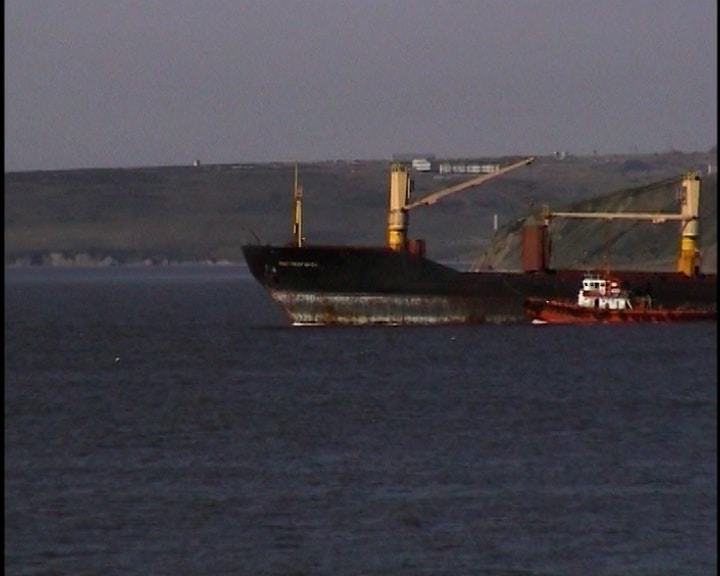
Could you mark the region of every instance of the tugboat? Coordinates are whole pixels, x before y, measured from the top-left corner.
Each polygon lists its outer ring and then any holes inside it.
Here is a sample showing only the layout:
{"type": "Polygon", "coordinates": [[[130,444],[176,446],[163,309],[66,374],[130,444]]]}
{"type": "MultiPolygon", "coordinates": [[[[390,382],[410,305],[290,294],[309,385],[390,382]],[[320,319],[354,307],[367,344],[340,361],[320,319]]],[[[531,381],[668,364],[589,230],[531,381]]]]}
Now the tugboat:
{"type": "Polygon", "coordinates": [[[643,322],[675,322],[705,320],[717,320],[717,312],[715,307],[700,308],[690,307],[664,307],[656,304],[649,295],[632,298],[628,290],[623,288],[620,281],[607,273],[586,273],[583,278],[576,300],[564,299],[549,299],[537,297],[528,297],[524,303],[525,314],[535,323],[620,323],[643,322]]]}

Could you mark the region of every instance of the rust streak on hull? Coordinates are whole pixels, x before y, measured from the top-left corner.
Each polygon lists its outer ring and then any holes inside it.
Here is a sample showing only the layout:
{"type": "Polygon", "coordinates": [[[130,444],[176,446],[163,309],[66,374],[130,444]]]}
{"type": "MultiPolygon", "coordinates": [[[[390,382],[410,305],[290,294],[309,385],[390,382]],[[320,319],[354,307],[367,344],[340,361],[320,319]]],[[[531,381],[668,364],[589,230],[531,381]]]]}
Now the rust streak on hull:
{"type": "Polygon", "coordinates": [[[269,290],[271,297],[281,306],[292,323],[296,325],[418,325],[502,323],[523,321],[524,317],[521,309],[505,310],[495,308],[489,311],[483,298],[403,295],[352,294],[316,293],[269,290]]]}

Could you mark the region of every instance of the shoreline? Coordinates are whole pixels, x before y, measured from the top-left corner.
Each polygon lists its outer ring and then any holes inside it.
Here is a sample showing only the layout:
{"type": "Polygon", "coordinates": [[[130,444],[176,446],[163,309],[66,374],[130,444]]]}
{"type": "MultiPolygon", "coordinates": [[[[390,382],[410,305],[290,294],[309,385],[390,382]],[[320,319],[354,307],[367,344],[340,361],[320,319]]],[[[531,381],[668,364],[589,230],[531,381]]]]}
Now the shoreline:
{"type": "Polygon", "coordinates": [[[4,265],[5,269],[12,268],[115,268],[119,267],[154,268],[177,266],[246,266],[245,260],[211,259],[185,260],[174,260],[166,257],[148,258],[141,260],[137,259],[120,260],[110,255],[100,258],[90,256],[86,253],[80,253],[73,255],[67,255],[59,251],[51,251],[38,256],[24,256],[6,260],[4,265]]]}
{"type": "Polygon", "coordinates": [[[247,268],[246,262],[224,261],[183,261],[171,262],[153,263],[139,262],[121,263],[85,262],[41,263],[37,264],[23,263],[6,263],[4,267],[6,271],[9,270],[28,270],[35,269],[39,270],[66,269],[82,269],[86,270],[103,269],[159,269],[172,268],[209,267],[219,268],[224,267],[228,268],[235,267],[247,268]]]}

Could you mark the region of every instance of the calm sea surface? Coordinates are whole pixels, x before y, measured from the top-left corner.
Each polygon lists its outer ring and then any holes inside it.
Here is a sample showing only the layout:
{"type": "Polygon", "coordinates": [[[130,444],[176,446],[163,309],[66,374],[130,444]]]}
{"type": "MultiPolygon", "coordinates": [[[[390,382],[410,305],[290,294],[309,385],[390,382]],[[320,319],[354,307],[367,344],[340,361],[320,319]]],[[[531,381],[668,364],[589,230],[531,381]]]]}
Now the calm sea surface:
{"type": "Polygon", "coordinates": [[[503,326],[412,328],[291,327],[242,267],[5,271],[5,574],[380,575],[708,575],[717,573],[717,323],[635,326],[503,326]]]}

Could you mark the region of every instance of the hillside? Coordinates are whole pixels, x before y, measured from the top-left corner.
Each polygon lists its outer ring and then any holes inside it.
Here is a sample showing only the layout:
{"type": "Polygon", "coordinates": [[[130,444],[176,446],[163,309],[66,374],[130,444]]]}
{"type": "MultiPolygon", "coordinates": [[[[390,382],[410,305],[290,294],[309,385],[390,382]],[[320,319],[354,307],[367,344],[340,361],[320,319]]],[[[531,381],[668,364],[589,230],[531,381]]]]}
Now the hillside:
{"type": "MultiPolygon", "coordinates": [[[[552,251],[551,268],[595,268],[610,264],[614,269],[674,270],[678,250],[681,224],[676,221],[654,223],[644,220],[575,219],[562,218],[552,220],[549,228],[552,251]]],[[[578,212],[633,212],[678,213],[677,183],[657,186],[644,186],[615,192],[561,207],[563,211],[578,212]]],[[[483,253],[472,262],[470,270],[495,269],[517,269],[519,262],[522,226],[529,221],[538,221],[539,214],[517,219],[500,230],[483,253]]],[[[701,269],[706,272],[717,272],[717,173],[704,176],[701,184],[700,225],[702,262],[701,269]]]]}
{"type": "MultiPolygon", "coordinates": [[[[117,264],[221,261],[242,262],[241,244],[250,241],[281,243],[289,240],[293,165],[288,163],[250,164],[5,173],[5,264],[117,264]]],[[[426,240],[430,258],[457,263],[492,259],[495,266],[517,268],[520,253],[513,254],[513,231],[543,203],[561,210],[593,198],[609,198],[608,193],[633,189],[693,170],[706,171],[708,165],[716,166],[716,150],[706,153],[576,157],[539,157],[535,164],[410,212],[410,236],[426,240]],[[495,218],[501,227],[496,234],[493,228],[495,218]]],[[[300,164],[299,172],[304,191],[304,232],[308,242],[373,245],[384,242],[388,161],[339,162],[300,164]]],[[[613,261],[667,259],[664,244],[674,251],[676,231],[650,240],[646,248],[644,236],[612,231],[607,233],[618,236],[618,245],[612,249],[613,261]]],[[[577,228],[577,222],[552,231],[557,258],[577,262],[577,249],[592,254],[598,253],[598,230],[577,228]],[[571,238],[573,250],[565,251],[559,234],[571,238]]],[[[703,243],[715,267],[716,223],[716,175],[704,178],[701,202],[703,243]]],[[[441,176],[436,173],[416,173],[415,196],[454,184],[468,176],[441,176]]],[[[506,159],[493,158],[480,161],[504,163],[506,159]]],[[[671,206],[675,193],[666,191],[671,206]]],[[[648,201],[661,202],[659,196],[648,201]]]]}

